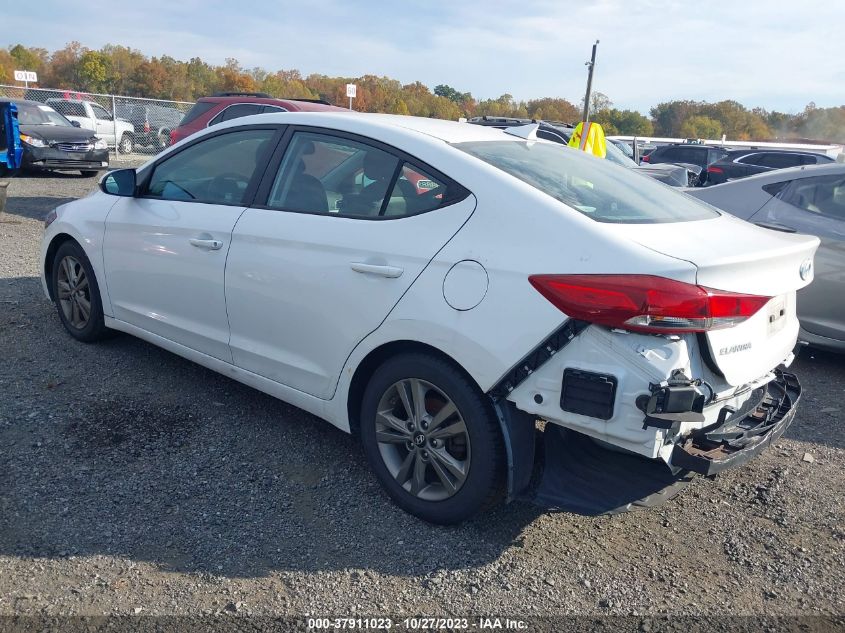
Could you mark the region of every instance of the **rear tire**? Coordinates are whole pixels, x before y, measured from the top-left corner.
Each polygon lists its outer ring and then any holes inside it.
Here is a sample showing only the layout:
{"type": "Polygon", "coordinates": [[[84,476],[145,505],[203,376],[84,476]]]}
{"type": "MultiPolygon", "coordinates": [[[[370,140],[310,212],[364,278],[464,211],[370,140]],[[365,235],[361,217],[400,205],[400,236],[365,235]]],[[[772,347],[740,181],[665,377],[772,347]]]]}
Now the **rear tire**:
{"type": "Polygon", "coordinates": [[[124,133],[121,138],[118,149],[121,154],[131,154],[134,148],[134,140],[131,134],[127,133],[124,133]]]}
{"type": "Polygon", "coordinates": [[[58,249],[54,257],[52,271],[52,293],[61,322],[70,335],[82,342],[95,342],[111,335],[112,331],[106,328],[98,284],[89,260],[80,245],[73,241],[66,241],[58,249]]]}
{"type": "Polygon", "coordinates": [[[465,375],[447,361],[424,352],[393,357],[376,370],[366,388],[362,402],[360,433],[365,454],[377,478],[388,494],[402,509],[428,522],[439,524],[459,523],[493,506],[502,499],[505,485],[505,454],[500,428],[489,400],[465,375]]]}

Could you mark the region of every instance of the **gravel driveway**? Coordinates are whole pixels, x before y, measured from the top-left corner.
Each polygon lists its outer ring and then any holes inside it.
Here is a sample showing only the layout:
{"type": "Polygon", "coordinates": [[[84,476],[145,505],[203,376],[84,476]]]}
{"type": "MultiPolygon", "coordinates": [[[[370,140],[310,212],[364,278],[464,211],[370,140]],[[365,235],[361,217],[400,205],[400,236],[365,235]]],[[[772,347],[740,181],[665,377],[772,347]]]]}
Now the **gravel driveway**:
{"type": "Polygon", "coordinates": [[[546,513],[517,502],[457,528],[427,526],[394,507],[382,493],[354,439],[306,413],[124,334],[96,346],[77,343],[62,331],[56,312],[40,292],[38,256],[43,214],[56,205],[88,193],[95,179],[56,175],[19,177],[10,184],[7,214],[0,216],[0,549],[0,614],[256,614],[410,615],[655,614],[754,615],[845,614],[845,542],[845,357],[805,350],[794,367],[806,390],[796,421],[779,443],[747,466],[712,479],[697,478],[680,496],[657,509],[601,518],[546,513]]]}

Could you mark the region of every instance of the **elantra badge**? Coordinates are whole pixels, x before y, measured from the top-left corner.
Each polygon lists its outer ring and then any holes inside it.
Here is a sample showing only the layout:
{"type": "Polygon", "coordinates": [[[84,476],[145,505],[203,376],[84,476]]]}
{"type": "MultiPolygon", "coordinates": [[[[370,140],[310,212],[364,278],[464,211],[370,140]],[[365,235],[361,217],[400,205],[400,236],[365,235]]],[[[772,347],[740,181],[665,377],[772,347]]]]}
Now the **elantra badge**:
{"type": "Polygon", "coordinates": [[[807,280],[812,277],[813,269],[813,263],[811,259],[806,259],[801,265],[799,269],[799,273],[802,280],[807,280]]]}

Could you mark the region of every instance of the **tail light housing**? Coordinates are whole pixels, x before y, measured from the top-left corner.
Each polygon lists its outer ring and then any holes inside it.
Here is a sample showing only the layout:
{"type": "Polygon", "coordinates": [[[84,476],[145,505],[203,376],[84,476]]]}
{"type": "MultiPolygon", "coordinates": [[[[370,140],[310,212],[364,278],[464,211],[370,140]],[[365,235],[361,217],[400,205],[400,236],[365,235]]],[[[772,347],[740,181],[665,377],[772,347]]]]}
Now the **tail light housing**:
{"type": "Polygon", "coordinates": [[[642,161],[640,162],[650,162],[650,160],[649,155],[643,155],[640,160],[642,161]]]}
{"type": "Polygon", "coordinates": [[[707,168],[707,172],[721,174],[725,172],[722,168],[714,166],[708,166],[707,168]]]}
{"type": "Polygon", "coordinates": [[[769,301],[770,297],[722,291],[652,275],[531,275],[529,280],[533,287],[561,311],[573,318],[610,327],[648,333],[675,334],[689,332],[703,332],[731,327],[746,320],[757,312],[769,301]]]}
{"type": "Polygon", "coordinates": [[[150,123],[147,121],[144,122],[144,126],[143,128],[145,133],[149,133],[151,129],[150,123]]]}

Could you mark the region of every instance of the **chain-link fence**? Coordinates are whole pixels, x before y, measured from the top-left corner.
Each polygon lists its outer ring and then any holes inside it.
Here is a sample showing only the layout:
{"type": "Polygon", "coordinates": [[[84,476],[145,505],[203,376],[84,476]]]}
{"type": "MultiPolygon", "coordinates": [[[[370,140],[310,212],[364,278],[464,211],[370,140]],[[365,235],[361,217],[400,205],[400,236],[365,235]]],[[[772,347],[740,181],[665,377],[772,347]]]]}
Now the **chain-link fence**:
{"type": "Polygon", "coordinates": [[[110,149],[118,155],[141,154],[153,154],[170,145],[170,133],[180,122],[185,113],[193,106],[192,102],[173,101],[63,90],[24,87],[0,84],[0,98],[23,99],[44,103],[62,114],[72,122],[78,122],[81,128],[93,130],[96,136],[106,141],[110,149]]]}

